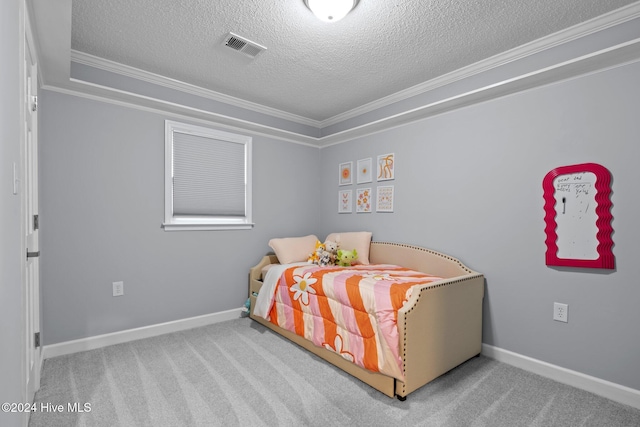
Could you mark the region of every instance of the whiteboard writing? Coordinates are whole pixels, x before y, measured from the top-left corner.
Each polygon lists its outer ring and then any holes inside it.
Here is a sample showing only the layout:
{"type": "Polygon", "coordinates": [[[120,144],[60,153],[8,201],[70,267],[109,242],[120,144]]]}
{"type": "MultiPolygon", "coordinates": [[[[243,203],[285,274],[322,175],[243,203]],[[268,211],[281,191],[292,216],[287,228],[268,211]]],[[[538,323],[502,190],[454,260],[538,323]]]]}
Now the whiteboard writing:
{"type": "Polygon", "coordinates": [[[597,246],[598,242],[596,236],[598,230],[596,224],[597,217],[596,213],[595,190],[596,175],[591,172],[579,172],[570,174],[560,175],[555,178],[553,184],[555,191],[556,229],[558,250],[557,254],[558,258],[573,259],[589,259],[594,260],[598,258],[597,246]]]}

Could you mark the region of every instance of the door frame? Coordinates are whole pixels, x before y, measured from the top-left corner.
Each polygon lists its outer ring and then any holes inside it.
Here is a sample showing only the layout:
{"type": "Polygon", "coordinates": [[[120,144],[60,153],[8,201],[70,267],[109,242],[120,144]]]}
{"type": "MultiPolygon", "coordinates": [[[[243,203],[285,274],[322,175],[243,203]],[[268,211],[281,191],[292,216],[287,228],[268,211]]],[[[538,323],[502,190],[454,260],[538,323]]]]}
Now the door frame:
{"type": "MultiPolygon", "coordinates": [[[[20,149],[20,163],[21,167],[19,191],[21,200],[22,264],[22,323],[21,327],[23,339],[22,393],[24,402],[33,402],[35,392],[39,389],[43,354],[41,344],[35,347],[35,333],[40,333],[40,310],[39,261],[37,257],[28,258],[27,253],[39,253],[38,231],[34,230],[33,215],[38,215],[38,128],[37,109],[30,114],[26,109],[32,107],[34,103],[32,96],[37,96],[39,84],[38,58],[26,0],[22,0],[20,6],[21,45],[20,50],[20,112],[21,126],[20,149]],[[33,174],[28,176],[31,166],[33,174]],[[30,139],[28,128],[32,130],[30,139]]],[[[27,412],[22,423],[27,426],[29,417],[27,412]]]]}

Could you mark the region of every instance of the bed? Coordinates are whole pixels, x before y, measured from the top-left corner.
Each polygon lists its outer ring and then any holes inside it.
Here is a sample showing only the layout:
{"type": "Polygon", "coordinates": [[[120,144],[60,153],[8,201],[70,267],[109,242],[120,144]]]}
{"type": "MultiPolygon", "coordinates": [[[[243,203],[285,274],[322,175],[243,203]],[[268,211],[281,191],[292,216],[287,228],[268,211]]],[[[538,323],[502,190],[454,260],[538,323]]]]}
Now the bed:
{"type": "Polygon", "coordinates": [[[271,254],[264,256],[258,264],[251,268],[249,282],[250,318],[292,341],[388,396],[404,400],[407,395],[471,358],[481,353],[482,314],[482,302],[484,294],[484,276],[468,268],[455,258],[429,249],[398,243],[370,242],[368,249],[368,262],[375,267],[382,264],[384,269],[396,266],[427,275],[431,278],[420,284],[412,285],[408,298],[394,315],[397,326],[397,355],[400,375],[368,369],[353,361],[353,356],[337,353],[338,341],[334,348],[316,343],[265,318],[264,314],[259,315],[255,313],[257,299],[264,284],[265,272],[279,263],[281,269],[292,269],[288,275],[295,274],[296,264],[281,266],[278,256],[271,254]]]}

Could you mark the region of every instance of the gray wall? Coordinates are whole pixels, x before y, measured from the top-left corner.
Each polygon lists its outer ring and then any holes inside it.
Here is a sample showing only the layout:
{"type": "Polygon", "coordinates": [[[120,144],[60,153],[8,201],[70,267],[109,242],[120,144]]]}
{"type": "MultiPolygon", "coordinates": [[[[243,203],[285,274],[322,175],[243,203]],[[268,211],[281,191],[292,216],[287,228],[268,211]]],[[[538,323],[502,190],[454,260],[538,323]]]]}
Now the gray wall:
{"type": "MultiPolygon", "coordinates": [[[[17,403],[22,401],[22,355],[23,343],[20,326],[22,322],[21,271],[22,252],[21,235],[21,213],[20,196],[12,195],[13,163],[20,165],[20,133],[21,129],[20,112],[21,98],[20,88],[19,49],[21,37],[19,30],[20,12],[20,0],[8,0],[0,2],[0,61],[2,65],[0,76],[0,150],[0,340],[2,346],[0,353],[0,402],[13,402],[17,403]]],[[[8,414],[0,411],[0,426],[21,426],[21,414],[8,414]]]]}
{"type": "Polygon", "coordinates": [[[267,243],[270,238],[314,233],[319,220],[317,198],[308,197],[310,186],[319,178],[319,152],[317,148],[282,142],[255,136],[253,142],[253,215],[256,226],[251,230],[186,232],[165,232],[160,228],[164,215],[164,117],[157,114],[48,91],[42,91],[40,123],[41,147],[40,167],[41,181],[41,278],[43,298],[43,339],[45,345],[238,308],[243,305],[248,293],[248,271],[269,249],[267,243]],[[112,298],[112,281],[124,281],[125,296],[112,298]]]}
{"type": "Polygon", "coordinates": [[[334,231],[371,230],[374,240],[412,243],[449,253],[486,276],[486,289],[483,336],[484,343],[640,390],[640,309],[640,290],[637,267],[639,258],[640,178],[638,136],[640,132],[640,63],[629,65],[536,89],[448,113],[348,143],[321,149],[322,236],[334,231]],[[600,163],[611,171],[613,178],[612,211],[617,269],[613,271],[548,268],[545,264],[542,180],[546,173],[556,167],[584,162],[600,163]],[[345,188],[376,187],[377,183],[338,188],[336,174],[338,163],[376,156],[390,151],[396,154],[396,180],[383,183],[395,185],[395,213],[337,214],[337,190],[345,188]],[[560,323],[552,320],[553,302],[569,303],[569,323],[560,323]]]}

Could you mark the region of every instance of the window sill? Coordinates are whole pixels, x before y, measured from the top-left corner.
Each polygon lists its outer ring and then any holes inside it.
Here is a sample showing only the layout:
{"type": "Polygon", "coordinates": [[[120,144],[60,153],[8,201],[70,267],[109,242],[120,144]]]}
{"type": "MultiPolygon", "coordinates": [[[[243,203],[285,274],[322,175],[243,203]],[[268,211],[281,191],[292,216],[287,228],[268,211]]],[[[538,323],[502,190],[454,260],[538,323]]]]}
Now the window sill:
{"type": "Polygon", "coordinates": [[[237,230],[252,229],[254,225],[253,223],[237,224],[183,224],[167,223],[163,223],[162,228],[166,231],[197,231],[220,230],[237,230]]]}

